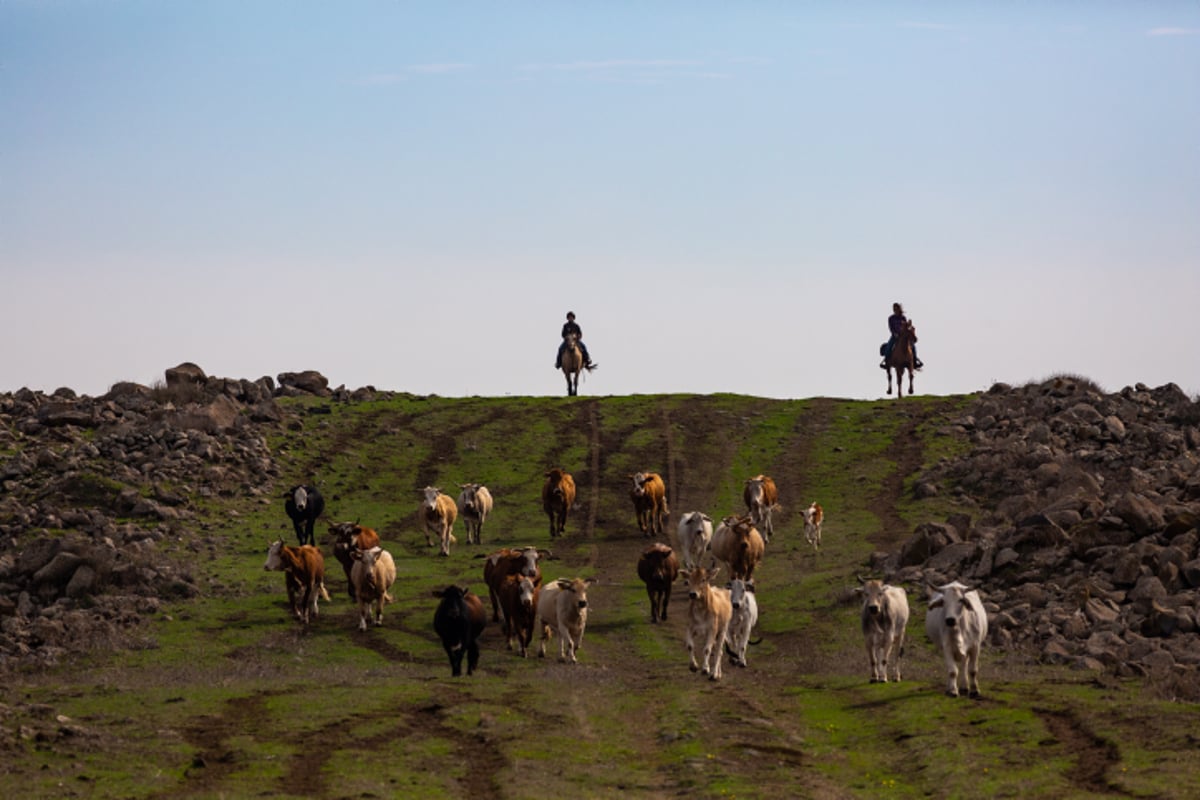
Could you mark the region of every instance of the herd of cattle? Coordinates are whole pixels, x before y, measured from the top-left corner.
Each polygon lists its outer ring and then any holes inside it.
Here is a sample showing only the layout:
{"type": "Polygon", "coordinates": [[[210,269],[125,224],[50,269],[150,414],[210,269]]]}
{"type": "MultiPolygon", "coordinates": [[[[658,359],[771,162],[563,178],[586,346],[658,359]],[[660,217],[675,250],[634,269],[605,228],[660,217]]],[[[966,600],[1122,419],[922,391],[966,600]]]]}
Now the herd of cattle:
{"type": "MultiPolygon", "coordinates": [[[[753,576],[773,532],[772,513],[780,509],[776,484],[768,475],[747,478],[743,492],[746,513],[727,516],[714,528],[712,518],[698,510],[683,514],[676,529],[678,550],[658,541],[642,551],[635,570],[648,591],[651,623],[666,620],[673,586],[681,578],[689,599],[686,638],[691,669],[720,680],[725,653],[733,665],[747,667],[747,649],[759,615],[753,576]],[[724,569],[729,575],[724,587],[713,582],[724,569]]],[[[499,549],[486,556],[482,575],[488,588],[492,622],[501,623],[508,648],[526,657],[536,631],[542,632],[537,655],[544,657],[548,639],[559,636],[559,660],[576,663],[587,620],[589,579],[564,578],[544,583],[539,562],[549,550],[526,547],[499,549]]],[[[927,636],[942,650],[948,677],[947,694],[978,696],[978,656],[987,632],[987,617],[977,592],[958,582],[928,588],[927,636]]],[[[265,569],[284,572],[289,605],[295,617],[306,625],[318,614],[318,599],[330,599],[324,584],[324,559],[313,538],[313,526],[324,510],[324,499],[312,485],[291,488],[284,503],[300,544],[294,548],[278,540],[269,545],[265,569]]],[[[384,606],[394,600],[389,591],[396,578],[396,565],[374,530],[356,523],[332,524],[333,552],[345,571],[350,598],[358,604],[358,629],[366,632],[370,619],[381,626],[384,606]]],[[[861,621],[872,682],[900,681],[900,657],[910,612],[905,589],[860,577],[861,621]]],[[[464,587],[451,585],[432,593],[438,600],[433,626],[449,658],[452,675],[460,676],[465,656],[469,675],[479,662],[478,640],[488,616],[482,599],[464,587]]],[[[469,543],[477,544],[494,502],[486,486],[462,483],[457,501],[434,487],[424,487],[418,514],[429,547],[437,537],[441,556],[449,556],[456,519],[463,517],[469,543]]],[[[645,537],[662,536],[668,511],[664,479],[653,471],[633,474],[630,494],[639,528],[645,537]]],[[[546,472],[541,496],[552,539],[564,534],[568,515],[575,501],[575,483],[569,472],[557,468],[546,472]]],[[[815,501],[803,511],[805,540],[819,552],[824,511],[815,501]]]]}

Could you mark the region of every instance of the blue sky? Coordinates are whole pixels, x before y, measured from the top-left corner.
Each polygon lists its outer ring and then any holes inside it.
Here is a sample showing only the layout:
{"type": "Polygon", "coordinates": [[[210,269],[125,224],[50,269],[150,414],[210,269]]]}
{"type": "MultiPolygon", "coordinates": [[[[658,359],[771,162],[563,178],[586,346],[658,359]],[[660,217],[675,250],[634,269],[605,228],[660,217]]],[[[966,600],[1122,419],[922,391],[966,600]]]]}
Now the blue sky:
{"type": "Polygon", "coordinates": [[[158,382],[166,367],[192,360],[213,375],[249,378],[317,368],[335,384],[448,395],[562,394],[563,378],[550,367],[565,311],[575,310],[600,369],[586,378],[582,394],[729,391],[771,397],[881,397],[887,385],[876,354],[893,300],[904,303],[921,336],[920,393],[954,394],[1066,372],[1088,376],[1110,391],[1138,382],[1200,392],[1195,318],[1200,289],[1200,3],[753,2],[11,2],[0,2],[0,312],[7,335],[0,349],[0,391],[65,387],[96,395],[118,381],[158,382]]]}

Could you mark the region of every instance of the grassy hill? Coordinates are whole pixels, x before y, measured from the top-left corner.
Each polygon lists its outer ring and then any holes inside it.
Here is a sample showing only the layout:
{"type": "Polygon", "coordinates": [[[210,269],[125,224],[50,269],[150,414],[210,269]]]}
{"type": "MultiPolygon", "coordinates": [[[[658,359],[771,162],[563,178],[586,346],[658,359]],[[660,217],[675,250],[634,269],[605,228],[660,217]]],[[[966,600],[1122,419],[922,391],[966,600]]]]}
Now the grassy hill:
{"type": "Polygon", "coordinates": [[[980,701],[944,697],[941,661],[924,638],[924,599],[914,586],[903,683],[870,684],[853,588],[877,551],[895,549],[916,525],[957,511],[949,491],[919,502],[908,489],[924,467],[969,448],[947,425],[974,397],[912,397],[901,401],[769,400],[734,395],[451,399],[398,395],[350,404],[312,398],[284,399],[285,423],[264,427],[282,479],[229,496],[195,497],[202,521],[161,546],[189,563],[203,590],[200,598],[164,603],[138,649],[96,655],[55,668],[14,674],[0,691],[0,769],[7,797],[814,797],[1196,797],[1194,707],[1152,699],[1140,684],[1035,664],[1022,654],[984,651],[980,701]],[[762,644],[751,649],[748,669],[729,668],[720,683],[689,672],[682,638],[687,598],[676,593],[667,623],[650,625],[648,600],[633,568],[646,541],[636,527],[628,492],[630,473],[657,470],[667,483],[672,529],[682,513],[698,508],[717,518],[740,510],[743,481],[760,472],[775,477],[783,509],[757,578],[762,644]],[[590,617],[578,666],[509,653],[496,624],[484,631],[479,672],[455,680],[432,629],[435,588],[458,582],[485,594],[480,556],[504,545],[551,547],[545,577],[592,576],[590,617]],[[321,484],[330,521],[357,520],[376,529],[395,558],[399,577],[381,627],[361,633],[323,527],[319,534],[333,600],[307,630],[289,618],[282,576],[262,570],[269,539],[294,541],[280,494],[300,480],[321,484]],[[435,485],[452,494],[467,480],[488,484],[497,503],[478,547],[467,546],[461,525],[449,559],[427,546],[415,518],[421,487],[435,485]],[[556,465],[573,473],[580,492],[564,538],[552,541],[539,499],[543,472],[556,465]],[[804,543],[799,510],[815,499],[825,508],[824,546],[819,555],[804,543]]]}

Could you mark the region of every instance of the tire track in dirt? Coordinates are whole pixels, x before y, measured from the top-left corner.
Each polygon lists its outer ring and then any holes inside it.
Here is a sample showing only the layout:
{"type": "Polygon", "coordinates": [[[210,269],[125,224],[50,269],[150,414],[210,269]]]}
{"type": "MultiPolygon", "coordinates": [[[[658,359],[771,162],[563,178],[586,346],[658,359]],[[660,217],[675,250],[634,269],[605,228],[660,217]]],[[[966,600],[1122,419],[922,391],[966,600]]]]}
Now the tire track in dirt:
{"type": "Polygon", "coordinates": [[[1118,745],[1093,733],[1077,715],[1068,710],[1054,710],[1034,706],[1034,711],[1046,726],[1052,737],[1038,743],[1043,747],[1062,746],[1066,753],[1075,760],[1066,775],[1083,793],[1132,796],[1129,792],[1114,784],[1107,777],[1108,770],[1119,764],[1121,759],[1118,745]]]}

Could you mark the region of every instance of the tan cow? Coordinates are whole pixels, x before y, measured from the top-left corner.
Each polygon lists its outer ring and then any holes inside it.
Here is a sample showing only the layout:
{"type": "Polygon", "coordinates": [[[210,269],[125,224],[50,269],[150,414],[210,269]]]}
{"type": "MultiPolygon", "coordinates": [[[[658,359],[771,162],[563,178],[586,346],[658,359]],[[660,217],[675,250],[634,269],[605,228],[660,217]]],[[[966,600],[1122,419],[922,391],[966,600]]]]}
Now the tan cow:
{"type": "Polygon", "coordinates": [[[545,473],[546,480],[543,487],[542,494],[543,509],[549,518],[550,534],[552,538],[565,534],[565,525],[568,513],[575,501],[576,491],[575,483],[571,474],[558,467],[545,473]]]}
{"type": "Polygon", "coordinates": [[[639,472],[631,476],[633,483],[631,495],[639,528],[645,537],[662,534],[664,527],[664,518],[669,515],[665,493],[665,485],[660,475],[654,472],[639,472]]]}
{"type": "Polygon", "coordinates": [[[711,585],[710,581],[718,576],[719,568],[708,570],[703,567],[697,567],[691,570],[680,571],[688,591],[689,605],[686,640],[690,661],[690,669],[694,672],[699,669],[713,680],[718,680],[722,675],[723,652],[732,615],[732,608],[729,590],[711,585]],[[697,663],[697,648],[700,652],[700,661],[697,663]]]}
{"type": "Polygon", "coordinates": [[[720,561],[728,565],[731,579],[752,580],[754,570],[762,559],[765,548],[763,539],[749,516],[729,516],[722,521],[713,535],[711,546],[712,554],[720,561]]]}
{"type": "Polygon", "coordinates": [[[285,581],[290,608],[295,617],[306,625],[318,615],[318,596],[327,601],[331,599],[324,585],[324,559],[319,550],[313,545],[293,547],[284,544],[281,539],[269,544],[264,570],[285,572],[285,581]]]}
{"type": "Polygon", "coordinates": [[[356,551],[355,562],[351,575],[358,603],[360,632],[367,630],[367,622],[372,604],[374,604],[374,622],[377,626],[382,624],[382,611],[385,604],[393,602],[394,598],[388,591],[396,579],[396,568],[393,559],[389,552],[377,546],[364,551],[356,551]]]}
{"type": "Polygon", "coordinates": [[[450,544],[457,541],[453,535],[453,527],[457,517],[457,507],[455,501],[436,487],[427,486],[421,491],[423,499],[418,512],[423,526],[428,546],[433,546],[432,533],[440,539],[440,554],[447,557],[450,552],[450,544]]]}
{"type": "Polygon", "coordinates": [[[329,529],[334,539],[333,552],[336,559],[342,564],[347,581],[348,591],[351,601],[356,599],[354,586],[351,576],[352,569],[355,562],[354,552],[367,550],[380,544],[380,539],[376,531],[370,528],[360,525],[356,522],[345,522],[331,525],[329,529]]]}
{"type": "Polygon", "coordinates": [[[467,544],[481,544],[481,528],[493,506],[493,500],[489,490],[486,486],[476,483],[459,484],[461,490],[458,500],[458,513],[462,517],[467,533],[467,544]]]}
{"type": "Polygon", "coordinates": [[[823,520],[823,508],[815,501],[811,503],[810,507],[802,512],[804,519],[804,531],[806,539],[814,548],[818,552],[821,544],[821,528],[823,520]]]}
{"type": "Polygon", "coordinates": [[[773,532],[772,512],[779,509],[777,488],[771,477],[760,474],[752,478],[746,479],[743,494],[743,499],[751,519],[756,527],[760,528],[764,540],[769,542],[773,532]]]}
{"type": "Polygon", "coordinates": [[[594,583],[594,579],[558,579],[542,587],[537,607],[542,633],[539,649],[539,657],[545,657],[546,642],[555,631],[560,639],[560,653],[559,660],[577,664],[576,653],[581,647],[587,620],[587,587],[594,583]]]}

